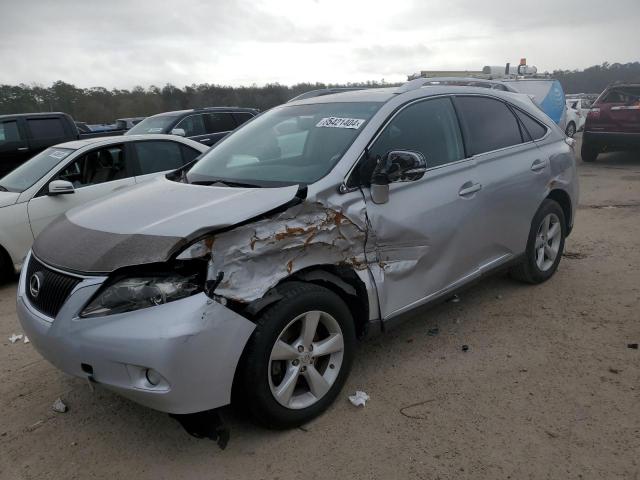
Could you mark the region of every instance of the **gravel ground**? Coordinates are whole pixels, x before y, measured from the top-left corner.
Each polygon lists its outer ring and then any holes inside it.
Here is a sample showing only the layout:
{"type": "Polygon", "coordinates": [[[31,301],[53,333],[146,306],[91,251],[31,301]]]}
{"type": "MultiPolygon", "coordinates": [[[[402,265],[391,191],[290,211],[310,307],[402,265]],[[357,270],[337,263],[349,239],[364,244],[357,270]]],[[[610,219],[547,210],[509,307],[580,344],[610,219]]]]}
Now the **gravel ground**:
{"type": "Polygon", "coordinates": [[[566,254],[553,280],[531,288],[498,275],[462,293],[459,303],[446,303],[384,336],[361,344],[352,373],[340,398],[328,412],[304,428],[279,433],[256,428],[231,410],[223,413],[232,433],[230,443],[223,452],[213,442],[191,438],[168,416],[136,405],[99,388],[92,394],[85,382],[62,375],[39,356],[29,344],[8,342],[9,335],[22,332],[15,314],[15,283],[0,285],[0,479],[89,478],[129,479],[222,478],[285,479],[297,477],[352,479],[366,478],[485,479],[640,479],[640,352],[626,346],[640,341],[640,247],[640,157],[636,154],[605,154],[594,164],[579,164],[582,197],[574,231],[566,243],[566,254]],[[365,408],[356,409],[345,398],[358,388],[372,396],[365,408]],[[50,406],[60,396],[69,407],[68,413],[55,413],[50,406]],[[432,337],[427,331],[437,326],[440,332],[432,337]]]}

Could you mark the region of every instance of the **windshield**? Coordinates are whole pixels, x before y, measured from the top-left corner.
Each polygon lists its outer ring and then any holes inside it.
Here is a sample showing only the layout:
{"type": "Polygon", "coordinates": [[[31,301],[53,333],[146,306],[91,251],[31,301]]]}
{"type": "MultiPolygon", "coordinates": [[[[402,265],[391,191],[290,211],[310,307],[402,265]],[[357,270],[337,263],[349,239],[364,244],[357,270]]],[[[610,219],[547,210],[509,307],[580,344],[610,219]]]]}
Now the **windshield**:
{"type": "Polygon", "coordinates": [[[328,103],[305,105],[281,106],[259,116],[216,145],[191,168],[187,175],[188,182],[204,183],[218,181],[259,186],[278,186],[315,183],[333,168],[355,139],[366,123],[380,107],[382,103],[366,102],[348,103],[328,103]]]}
{"type": "Polygon", "coordinates": [[[8,174],[4,177],[0,179],[0,190],[4,190],[12,192],[22,192],[34,185],[39,180],[70,154],[75,151],[73,149],[59,148],[49,148],[38,154],[8,174]]]}
{"type": "Polygon", "coordinates": [[[125,135],[147,134],[160,133],[165,133],[168,128],[180,115],[174,115],[164,114],[150,117],[143,120],[126,132],[125,135]]]}

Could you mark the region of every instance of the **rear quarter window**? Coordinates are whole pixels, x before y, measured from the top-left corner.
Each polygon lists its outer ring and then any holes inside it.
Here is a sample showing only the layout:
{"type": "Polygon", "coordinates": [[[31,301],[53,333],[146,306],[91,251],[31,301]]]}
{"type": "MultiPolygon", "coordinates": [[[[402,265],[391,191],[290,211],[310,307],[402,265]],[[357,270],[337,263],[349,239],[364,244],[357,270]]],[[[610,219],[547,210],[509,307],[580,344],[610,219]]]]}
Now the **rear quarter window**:
{"type": "Polygon", "coordinates": [[[522,123],[524,127],[525,131],[533,140],[537,140],[541,138],[545,135],[547,131],[547,127],[542,125],[527,114],[517,109],[514,109],[519,119],[522,123]]]}

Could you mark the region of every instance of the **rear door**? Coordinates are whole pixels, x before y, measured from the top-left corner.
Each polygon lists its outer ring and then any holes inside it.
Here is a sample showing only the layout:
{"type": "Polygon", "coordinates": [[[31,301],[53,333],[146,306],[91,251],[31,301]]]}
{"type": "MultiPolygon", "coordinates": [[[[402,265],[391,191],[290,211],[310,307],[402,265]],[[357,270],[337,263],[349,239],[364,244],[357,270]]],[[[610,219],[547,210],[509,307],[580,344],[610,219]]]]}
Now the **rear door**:
{"type": "Polygon", "coordinates": [[[30,152],[24,128],[24,120],[21,118],[6,120],[0,120],[0,178],[2,177],[31,157],[32,153],[30,152]]]}
{"type": "Polygon", "coordinates": [[[602,100],[598,102],[600,109],[600,117],[597,126],[594,130],[601,130],[609,132],[630,133],[640,133],[640,86],[621,86],[610,89],[602,100]]]}
{"type": "Polygon", "coordinates": [[[486,271],[525,251],[532,219],[544,197],[548,183],[551,177],[549,160],[531,139],[529,131],[534,138],[542,138],[548,129],[520,110],[513,109],[500,99],[481,96],[457,96],[454,101],[462,123],[468,151],[473,155],[477,165],[477,179],[482,186],[481,199],[477,206],[477,212],[481,221],[473,235],[474,241],[481,250],[480,271],[486,271]]]}
{"type": "Polygon", "coordinates": [[[34,198],[29,201],[28,212],[34,238],[55,218],[70,209],[108,195],[126,187],[135,184],[133,166],[130,160],[131,156],[123,144],[102,147],[92,150],[73,159],[60,169],[50,180],[63,180],[71,182],[75,188],[74,193],[52,196],[48,194],[48,182],[34,198]]]}
{"type": "Polygon", "coordinates": [[[135,142],[131,145],[131,152],[134,156],[135,168],[135,180],[137,184],[151,179],[160,174],[169,172],[178,169],[196,158],[201,152],[184,144],[168,140],[143,140],[135,142]]]}

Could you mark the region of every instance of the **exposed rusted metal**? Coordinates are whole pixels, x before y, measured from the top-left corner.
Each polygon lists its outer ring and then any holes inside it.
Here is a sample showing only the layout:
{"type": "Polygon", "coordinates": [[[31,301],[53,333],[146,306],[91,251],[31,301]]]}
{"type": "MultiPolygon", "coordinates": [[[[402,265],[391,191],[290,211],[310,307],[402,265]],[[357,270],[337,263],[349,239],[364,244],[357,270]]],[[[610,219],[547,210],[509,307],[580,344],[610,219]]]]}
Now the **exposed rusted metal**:
{"type": "Polygon", "coordinates": [[[317,202],[304,202],[286,211],[250,224],[243,225],[215,236],[215,246],[212,250],[213,272],[224,272],[224,278],[215,291],[217,295],[237,301],[248,302],[258,299],[283,279],[302,269],[316,265],[349,265],[358,270],[364,270],[367,266],[364,253],[366,233],[340,211],[329,208],[317,202]]]}

